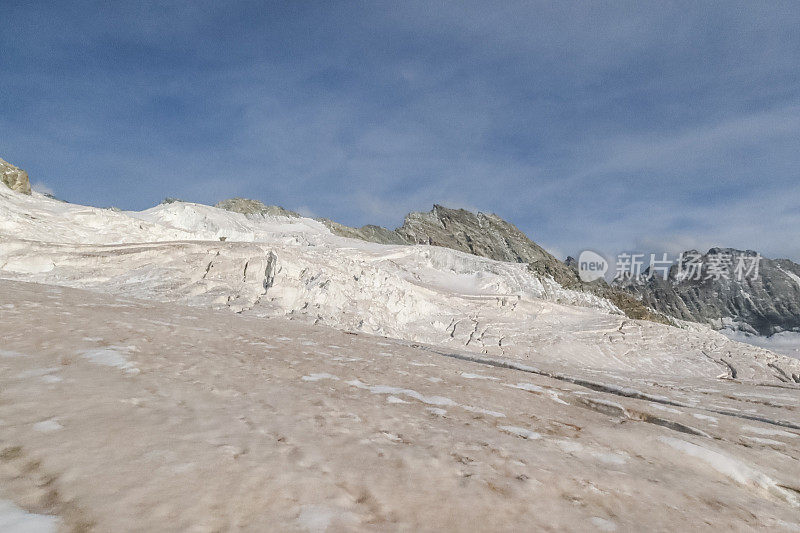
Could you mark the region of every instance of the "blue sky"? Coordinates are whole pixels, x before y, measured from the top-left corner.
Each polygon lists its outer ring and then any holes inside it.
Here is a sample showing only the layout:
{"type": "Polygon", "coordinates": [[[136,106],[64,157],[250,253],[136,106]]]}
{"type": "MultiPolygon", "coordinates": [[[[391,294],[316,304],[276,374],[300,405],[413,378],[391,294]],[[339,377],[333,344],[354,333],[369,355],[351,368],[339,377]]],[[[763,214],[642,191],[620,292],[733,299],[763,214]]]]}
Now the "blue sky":
{"type": "Polygon", "coordinates": [[[353,225],[375,223],[395,228],[409,210],[428,210],[433,203],[498,213],[559,256],[589,248],[612,254],[625,249],[670,251],[719,245],[757,249],[770,256],[800,258],[800,4],[794,2],[243,2],[5,2],[0,40],[0,156],[28,170],[32,180],[70,202],[135,209],[151,207],[167,195],[209,204],[231,196],[249,197],[353,225]]]}

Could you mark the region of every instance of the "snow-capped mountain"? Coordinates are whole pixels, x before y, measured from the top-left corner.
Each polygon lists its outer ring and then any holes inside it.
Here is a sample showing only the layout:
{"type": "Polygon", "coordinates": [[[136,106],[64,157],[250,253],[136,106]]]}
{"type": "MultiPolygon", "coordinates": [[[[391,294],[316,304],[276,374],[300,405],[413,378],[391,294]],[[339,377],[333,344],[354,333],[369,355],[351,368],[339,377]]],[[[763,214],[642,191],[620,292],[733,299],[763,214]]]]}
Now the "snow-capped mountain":
{"type": "Polygon", "coordinates": [[[372,225],[354,228],[325,219],[319,219],[336,235],[384,244],[428,245],[443,247],[499,261],[527,264],[529,270],[541,279],[552,279],[565,288],[598,296],[608,300],[630,318],[651,320],[664,323],[670,323],[666,319],[645,306],[637,298],[602,281],[594,283],[583,283],[574,268],[563,263],[529,238],[514,225],[493,214],[475,213],[462,209],[451,209],[435,204],[430,212],[413,212],[407,215],[402,226],[394,230],[372,225]]]}

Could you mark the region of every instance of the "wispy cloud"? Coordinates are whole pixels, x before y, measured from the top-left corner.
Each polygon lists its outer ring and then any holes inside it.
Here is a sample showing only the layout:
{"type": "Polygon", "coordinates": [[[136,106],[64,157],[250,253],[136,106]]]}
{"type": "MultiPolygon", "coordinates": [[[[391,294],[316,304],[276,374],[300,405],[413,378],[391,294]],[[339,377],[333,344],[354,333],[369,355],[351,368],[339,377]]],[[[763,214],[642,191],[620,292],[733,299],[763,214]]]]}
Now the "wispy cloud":
{"type": "Polygon", "coordinates": [[[269,5],[153,2],[107,5],[38,6],[13,1],[4,8],[6,30],[0,36],[1,156],[27,169],[34,180],[44,181],[69,201],[146,209],[168,195],[210,204],[228,196],[249,196],[353,224],[399,225],[406,211],[428,209],[434,203],[498,212],[537,239],[568,255],[585,247],[613,252],[630,248],[734,245],[800,259],[797,239],[800,118],[800,11],[794,3],[643,3],[589,4],[578,2],[341,3],[328,5],[274,2],[269,5]]]}

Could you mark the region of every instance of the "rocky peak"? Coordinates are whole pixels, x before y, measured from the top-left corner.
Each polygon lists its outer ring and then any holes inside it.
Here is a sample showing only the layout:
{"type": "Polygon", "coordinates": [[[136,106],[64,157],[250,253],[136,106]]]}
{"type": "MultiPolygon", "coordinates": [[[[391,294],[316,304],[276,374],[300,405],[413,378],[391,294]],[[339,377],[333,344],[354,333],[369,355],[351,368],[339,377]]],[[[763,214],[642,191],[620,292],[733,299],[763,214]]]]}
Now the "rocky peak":
{"type": "Polygon", "coordinates": [[[510,262],[529,263],[557,260],[528,237],[514,225],[493,214],[475,213],[462,209],[452,209],[434,204],[432,211],[425,213],[413,212],[406,217],[403,225],[395,231],[408,242],[415,244],[427,244],[446,247],[497,260],[510,262]]]}
{"type": "Polygon", "coordinates": [[[179,203],[183,202],[181,199],[173,197],[166,197],[162,200],[161,205],[167,205],[175,203],[179,203]]]}
{"type": "Polygon", "coordinates": [[[475,213],[462,209],[452,209],[437,204],[428,212],[412,212],[406,216],[403,225],[395,230],[390,230],[377,226],[349,227],[327,220],[321,220],[333,233],[341,236],[386,244],[423,244],[449,248],[475,255],[506,262],[527,263],[529,271],[540,277],[551,277],[562,286],[569,289],[588,292],[608,299],[631,318],[665,322],[664,317],[654,313],[633,296],[602,281],[587,284],[581,281],[575,268],[560,261],[530,239],[514,225],[493,214],[475,213]]]}
{"type": "Polygon", "coordinates": [[[2,159],[0,159],[0,181],[13,190],[27,195],[31,195],[31,189],[27,172],[9,163],[2,159]]]}
{"type": "Polygon", "coordinates": [[[402,226],[394,230],[390,230],[377,226],[369,225],[358,228],[349,227],[326,219],[320,219],[334,233],[342,236],[386,244],[423,244],[444,247],[500,261],[523,263],[544,262],[550,264],[563,264],[529,238],[515,226],[494,214],[475,213],[462,209],[454,209],[435,204],[430,212],[412,212],[407,215],[402,226]]]}

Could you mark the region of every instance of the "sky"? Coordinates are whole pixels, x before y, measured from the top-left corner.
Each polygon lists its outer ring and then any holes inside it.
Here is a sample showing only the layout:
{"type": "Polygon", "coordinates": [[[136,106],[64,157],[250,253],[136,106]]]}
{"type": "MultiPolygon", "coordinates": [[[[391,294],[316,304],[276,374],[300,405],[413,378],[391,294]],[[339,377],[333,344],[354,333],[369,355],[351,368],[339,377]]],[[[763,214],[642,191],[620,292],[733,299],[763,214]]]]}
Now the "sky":
{"type": "Polygon", "coordinates": [[[207,204],[238,195],[352,225],[399,226],[408,211],[427,211],[434,204],[498,213],[562,259],[588,248],[608,255],[634,250],[673,252],[722,246],[757,250],[767,256],[800,259],[800,7],[797,2],[469,2],[344,2],[40,2],[3,0],[0,40],[0,157],[27,170],[35,186],[74,203],[139,210],[152,207],[168,196],[207,204]]]}

